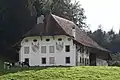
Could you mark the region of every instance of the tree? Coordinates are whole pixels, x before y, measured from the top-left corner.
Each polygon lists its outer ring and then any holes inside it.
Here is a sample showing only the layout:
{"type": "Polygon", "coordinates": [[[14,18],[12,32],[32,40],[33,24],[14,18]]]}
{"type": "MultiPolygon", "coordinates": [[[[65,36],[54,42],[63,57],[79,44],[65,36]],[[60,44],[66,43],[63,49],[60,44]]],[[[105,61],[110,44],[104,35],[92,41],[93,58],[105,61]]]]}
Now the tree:
{"type": "Polygon", "coordinates": [[[86,25],[84,21],[86,18],[86,16],[84,14],[84,9],[82,8],[81,7],[80,3],[78,2],[71,3],[71,0],[39,0],[41,1],[37,0],[34,2],[34,5],[36,9],[38,15],[36,16],[41,16],[39,15],[44,14],[45,15],[50,13],[50,12],[61,17],[63,17],[70,20],[75,22],[75,24],[76,24],[80,27],[86,27],[86,25]]]}
{"type": "Polygon", "coordinates": [[[0,0],[0,37],[1,35],[0,44],[0,52],[1,50],[0,56],[3,56],[12,59],[16,59],[17,57],[16,58],[17,53],[13,50],[11,46],[17,42],[17,41],[21,39],[24,34],[36,24],[36,18],[42,14],[48,15],[50,12],[57,15],[73,21],[77,24],[80,26],[78,27],[83,27],[84,23],[84,19],[86,18],[84,15],[84,10],[80,5],[78,2],[72,3],[71,4],[71,0],[0,0]],[[12,54],[9,56],[7,55],[12,54]]]}
{"type": "Polygon", "coordinates": [[[99,45],[103,46],[105,41],[104,37],[105,39],[105,34],[103,30],[102,29],[102,25],[99,25],[97,30],[93,32],[92,37],[92,39],[98,43],[99,45]]]}

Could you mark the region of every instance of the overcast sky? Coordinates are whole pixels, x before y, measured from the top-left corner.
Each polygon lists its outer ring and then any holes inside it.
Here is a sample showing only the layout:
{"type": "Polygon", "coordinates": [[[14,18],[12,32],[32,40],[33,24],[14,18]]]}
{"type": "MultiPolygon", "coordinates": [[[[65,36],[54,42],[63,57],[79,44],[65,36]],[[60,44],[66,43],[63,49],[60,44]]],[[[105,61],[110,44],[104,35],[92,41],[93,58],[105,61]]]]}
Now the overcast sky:
{"type": "Polygon", "coordinates": [[[103,26],[103,30],[107,31],[111,29],[112,27],[114,30],[114,31],[118,32],[120,28],[120,0],[77,0],[81,2],[80,3],[85,10],[85,14],[87,17],[87,21],[86,19],[87,24],[90,24],[90,29],[93,31],[97,29],[99,24],[101,24],[103,26]]]}

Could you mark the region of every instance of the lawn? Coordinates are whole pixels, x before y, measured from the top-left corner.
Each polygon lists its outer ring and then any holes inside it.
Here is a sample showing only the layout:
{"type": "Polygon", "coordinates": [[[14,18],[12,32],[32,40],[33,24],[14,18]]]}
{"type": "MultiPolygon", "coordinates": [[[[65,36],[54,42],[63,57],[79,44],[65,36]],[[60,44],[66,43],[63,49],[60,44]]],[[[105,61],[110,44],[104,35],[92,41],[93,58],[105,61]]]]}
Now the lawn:
{"type": "Polygon", "coordinates": [[[49,68],[51,67],[42,68],[38,67],[22,69],[20,68],[13,68],[10,70],[2,70],[1,68],[0,73],[0,80],[12,80],[10,79],[17,80],[120,80],[120,68],[118,67],[90,67],[86,66],[88,67],[53,67],[49,68]]]}

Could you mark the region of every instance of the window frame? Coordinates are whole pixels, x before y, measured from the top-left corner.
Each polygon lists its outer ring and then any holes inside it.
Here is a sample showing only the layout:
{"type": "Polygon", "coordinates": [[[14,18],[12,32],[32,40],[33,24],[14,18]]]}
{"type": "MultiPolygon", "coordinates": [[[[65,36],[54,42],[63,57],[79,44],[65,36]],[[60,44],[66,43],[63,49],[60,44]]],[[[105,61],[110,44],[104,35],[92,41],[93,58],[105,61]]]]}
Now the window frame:
{"type": "Polygon", "coordinates": [[[80,56],[80,63],[82,63],[82,58],[80,56]]]}
{"type": "Polygon", "coordinates": [[[33,39],[33,42],[37,42],[38,40],[37,39],[33,39]]]}
{"type": "Polygon", "coordinates": [[[55,64],[55,57],[49,57],[49,64],[55,64]],[[53,63],[52,61],[53,58],[53,63]]]}
{"type": "Polygon", "coordinates": [[[46,42],[49,42],[50,40],[51,39],[46,39],[46,42]]]}
{"type": "Polygon", "coordinates": [[[70,58],[71,57],[65,57],[65,62],[66,64],[70,64],[71,63],[70,58]]]}
{"type": "Polygon", "coordinates": [[[29,64],[30,59],[28,58],[24,58],[24,62],[29,64]]]}
{"type": "Polygon", "coordinates": [[[46,57],[42,57],[41,60],[41,64],[46,64],[46,57]]]}
{"type": "Polygon", "coordinates": [[[30,52],[30,47],[26,46],[24,48],[24,54],[29,54],[30,52]],[[26,48],[27,48],[27,49],[26,50],[26,48]]]}
{"type": "Polygon", "coordinates": [[[70,45],[65,45],[65,52],[70,52],[70,45]]]}
{"type": "Polygon", "coordinates": [[[58,41],[62,41],[62,38],[58,38],[58,41]]]}
{"type": "Polygon", "coordinates": [[[49,53],[55,53],[55,47],[53,46],[49,46],[49,53]],[[52,50],[53,48],[53,52],[52,50]]]}
{"type": "Polygon", "coordinates": [[[46,53],[47,51],[47,47],[45,46],[41,46],[41,53],[46,53]],[[43,51],[44,49],[45,47],[45,51],[43,51]]]}

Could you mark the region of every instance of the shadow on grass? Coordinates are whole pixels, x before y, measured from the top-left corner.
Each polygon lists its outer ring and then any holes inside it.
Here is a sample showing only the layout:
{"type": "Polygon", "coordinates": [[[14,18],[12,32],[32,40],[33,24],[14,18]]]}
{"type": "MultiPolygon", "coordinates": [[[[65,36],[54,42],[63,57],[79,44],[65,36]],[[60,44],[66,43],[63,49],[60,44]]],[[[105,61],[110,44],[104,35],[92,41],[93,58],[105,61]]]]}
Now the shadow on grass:
{"type": "Polygon", "coordinates": [[[47,67],[31,67],[21,68],[15,67],[17,68],[13,67],[8,70],[6,69],[0,69],[0,76],[1,76],[11,73],[15,73],[19,72],[32,70],[36,71],[45,69],[50,68],[58,68],[56,67],[61,68],[67,68],[72,66],[49,66],[47,67]]]}
{"type": "Polygon", "coordinates": [[[33,71],[42,70],[47,68],[49,67],[29,67],[23,68],[13,67],[8,70],[6,69],[0,69],[0,76],[1,76],[11,73],[15,73],[24,71],[35,70],[33,71]]]}

